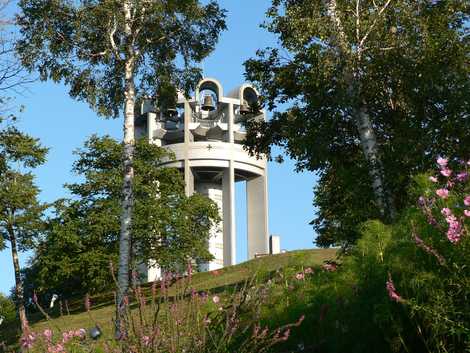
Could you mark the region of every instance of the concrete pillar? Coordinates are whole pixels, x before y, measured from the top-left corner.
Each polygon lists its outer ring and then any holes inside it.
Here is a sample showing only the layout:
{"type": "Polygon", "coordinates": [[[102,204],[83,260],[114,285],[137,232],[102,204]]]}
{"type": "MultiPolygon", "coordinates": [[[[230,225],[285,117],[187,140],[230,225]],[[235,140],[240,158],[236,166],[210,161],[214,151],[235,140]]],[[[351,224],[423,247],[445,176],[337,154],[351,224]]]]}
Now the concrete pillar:
{"type": "MultiPolygon", "coordinates": [[[[223,213],[224,217],[223,222],[224,244],[224,266],[236,265],[236,237],[235,192],[235,176],[233,155],[229,155],[229,168],[224,170],[222,185],[223,183],[223,213]]],[[[234,119],[234,107],[232,102],[227,105],[228,141],[230,143],[234,143],[234,135],[233,131],[234,119]]]]}
{"type": "Polygon", "coordinates": [[[184,171],[185,189],[185,193],[187,197],[189,197],[193,195],[194,191],[194,175],[192,170],[188,159],[187,158],[184,162],[184,171]]]}
{"type": "Polygon", "coordinates": [[[246,189],[247,199],[247,210],[248,250],[248,259],[253,259],[256,254],[269,254],[268,216],[267,182],[267,176],[258,176],[247,181],[246,189]]]}
{"type": "Polygon", "coordinates": [[[185,150],[184,169],[185,191],[186,196],[191,196],[194,192],[194,176],[192,171],[190,165],[189,159],[187,154],[189,149],[189,143],[192,142],[192,135],[189,129],[190,124],[191,120],[191,113],[192,111],[189,102],[185,101],[184,106],[184,138],[185,150]]]}
{"type": "Polygon", "coordinates": [[[271,235],[270,238],[270,254],[272,255],[281,253],[280,236],[275,235],[271,235]]]}
{"type": "Polygon", "coordinates": [[[224,169],[223,180],[223,223],[224,245],[224,266],[230,266],[236,264],[236,232],[235,209],[235,187],[234,164],[231,160],[229,168],[224,169]]]}
{"type": "MultiPolygon", "coordinates": [[[[210,271],[222,268],[224,265],[224,251],[225,247],[223,230],[224,224],[219,224],[211,229],[208,247],[211,254],[214,255],[214,259],[209,263],[201,265],[200,271],[210,271]]],[[[198,183],[196,192],[206,196],[216,203],[219,209],[219,215],[224,221],[223,193],[223,189],[222,184],[210,182],[206,182],[202,183],[198,183]]]]}

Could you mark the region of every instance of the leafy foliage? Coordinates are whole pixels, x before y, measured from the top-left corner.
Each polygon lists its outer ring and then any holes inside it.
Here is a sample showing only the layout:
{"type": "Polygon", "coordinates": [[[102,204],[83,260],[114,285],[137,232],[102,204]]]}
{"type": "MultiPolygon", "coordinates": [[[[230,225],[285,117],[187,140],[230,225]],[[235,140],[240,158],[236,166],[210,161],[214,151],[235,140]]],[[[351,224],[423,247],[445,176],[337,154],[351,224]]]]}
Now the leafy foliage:
{"type": "Polygon", "coordinates": [[[170,84],[175,85],[187,92],[200,78],[200,69],[194,64],[205,58],[214,48],[220,31],[225,29],[224,14],[214,0],[202,6],[197,0],[147,1],[128,1],[133,10],[132,16],[131,33],[125,30],[128,21],[125,17],[124,1],[107,0],[103,1],[80,1],[76,2],[47,0],[23,0],[18,3],[22,11],[16,19],[22,36],[16,45],[23,64],[29,71],[38,71],[42,80],[50,79],[56,82],[63,81],[70,89],[70,95],[74,98],[85,101],[96,111],[103,116],[118,116],[124,104],[126,88],[125,66],[131,59],[134,66],[132,73],[137,81],[137,93],[141,95],[171,94],[170,84]]]}
{"type": "Polygon", "coordinates": [[[0,316],[4,318],[3,319],[2,325],[9,324],[7,323],[14,322],[16,319],[16,312],[15,305],[13,301],[2,294],[0,294],[0,316]]]}
{"type": "Polygon", "coordinates": [[[4,249],[8,243],[11,251],[15,277],[15,300],[23,333],[27,328],[27,321],[24,300],[24,293],[18,252],[32,249],[42,233],[44,212],[48,206],[39,201],[39,189],[34,183],[34,176],[28,169],[44,163],[47,149],[41,146],[38,140],[20,132],[15,127],[7,127],[0,131],[0,249],[4,249]]]}
{"type": "MultiPolygon", "coordinates": [[[[55,203],[55,215],[50,218],[46,236],[37,249],[27,280],[30,286],[40,293],[46,294],[57,293],[67,297],[88,292],[93,293],[106,289],[112,280],[109,266],[110,262],[116,264],[118,253],[119,224],[122,176],[122,145],[111,138],[93,136],[85,144],[84,148],[76,152],[78,159],[74,164],[73,171],[83,178],[82,182],[66,185],[74,197],[67,200],[60,200],[55,203]]],[[[134,266],[153,260],[160,266],[169,270],[178,268],[191,259],[198,263],[212,259],[207,247],[210,230],[219,222],[218,207],[208,199],[198,194],[187,198],[184,193],[184,182],[178,170],[161,167],[162,160],[171,158],[166,150],[142,140],[137,143],[134,163],[136,171],[134,188],[135,196],[135,209],[133,223],[133,256],[134,266]]]]}
{"type": "Polygon", "coordinates": [[[313,204],[321,210],[313,225],[318,234],[317,243],[322,246],[351,244],[360,236],[356,224],[377,217],[370,177],[367,173],[370,167],[361,151],[360,138],[354,118],[354,107],[359,101],[371,119],[378,145],[378,152],[383,168],[385,187],[392,200],[392,205],[399,210],[408,206],[406,192],[411,182],[411,176],[429,169],[438,154],[468,155],[469,97],[467,93],[470,87],[468,56],[469,49],[468,32],[469,4],[461,1],[322,1],[304,1],[276,0],[267,12],[268,20],[263,26],[279,38],[281,48],[269,48],[258,51],[258,57],[246,62],[247,78],[258,84],[269,108],[275,112],[270,122],[250,122],[247,143],[253,153],[270,153],[272,144],[280,146],[295,160],[299,171],[304,169],[319,172],[320,181],[313,204]],[[330,20],[333,4],[342,27],[330,20]]]}

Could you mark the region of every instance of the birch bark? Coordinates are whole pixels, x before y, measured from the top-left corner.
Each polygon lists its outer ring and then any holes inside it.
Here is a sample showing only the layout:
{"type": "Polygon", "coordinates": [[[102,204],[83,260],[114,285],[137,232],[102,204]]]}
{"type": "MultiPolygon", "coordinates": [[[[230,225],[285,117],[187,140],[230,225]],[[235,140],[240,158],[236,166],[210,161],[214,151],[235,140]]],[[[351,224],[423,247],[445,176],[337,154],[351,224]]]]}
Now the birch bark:
{"type": "MultiPolygon", "coordinates": [[[[382,217],[394,217],[394,211],[392,200],[387,197],[387,193],[385,189],[383,175],[383,167],[379,155],[377,139],[366,105],[362,102],[360,84],[360,65],[364,46],[367,38],[375,23],[373,23],[362,39],[360,39],[360,33],[359,6],[357,2],[356,10],[357,22],[356,34],[358,42],[355,49],[350,46],[340,17],[338,13],[337,4],[336,0],[324,0],[324,4],[327,10],[327,13],[336,29],[338,46],[343,58],[350,61],[349,70],[344,74],[350,77],[348,90],[352,103],[351,115],[355,122],[358,132],[364,156],[369,165],[369,172],[372,182],[372,186],[377,206],[382,217]]],[[[378,17],[383,13],[390,3],[389,0],[379,12],[378,17]]]]}
{"type": "Polygon", "coordinates": [[[136,54],[135,52],[132,28],[133,6],[132,1],[127,0],[123,2],[123,7],[125,18],[125,23],[124,30],[127,41],[125,60],[125,103],[124,107],[123,142],[123,160],[124,178],[122,190],[122,206],[119,247],[118,286],[116,316],[116,335],[119,336],[124,332],[121,332],[125,308],[124,303],[124,299],[127,294],[129,286],[129,266],[130,262],[132,217],[134,200],[133,193],[133,180],[134,174],[133,161],[135,145],[134,120],[135,94],[135,78],[134,80],[136,54]]]}
{"type": "Polygon", "coordinates": [[[23,285],[21,280],[20,267],[15,232],[11,223],[8,227],[8,234],[10,242],[13,262],[14,267],[15,283],[15,292],[17,304],[17,308],[19,315],[21,327],[23,334],[26,334],[28,327],[28,322],[26,316],[24,301],[23,285]]]}

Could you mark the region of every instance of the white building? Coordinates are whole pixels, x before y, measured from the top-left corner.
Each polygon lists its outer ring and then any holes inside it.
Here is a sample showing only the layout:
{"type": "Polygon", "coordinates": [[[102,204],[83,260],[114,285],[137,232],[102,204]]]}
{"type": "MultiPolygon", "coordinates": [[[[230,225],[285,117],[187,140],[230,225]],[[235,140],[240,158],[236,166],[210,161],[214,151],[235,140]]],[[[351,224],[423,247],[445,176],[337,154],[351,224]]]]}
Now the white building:
{"type": "MultiPolygon", "coordinates": [[[[176,107],[164,109],[157,108],[156,101],[148,100],[142,104],[141,115],[136,121],[136,129],[138,136],[147,136],[150,142],[169,149],[175,154],[175,160],[165,162],[165,166],[179,168],[184,175],[187,195],[198,192],[208,196],[219,206],[222,222],[217,229],[213,230],[208,246],[215,259],[202,270],[213,270],[235,264],[236,254],[236,233],[235,182],[246,182],[247,224],[248,259],[252,259],[258,254],[269,254],[267,175],[267,161],[249,155],[242,145],[246,135],[241,122],[245,119],[266,119],[265,111],[258,110],[258,94],[252,86],[245,84],[226,95],[220,83],[216,79],[205,78],[198,84],[194,97],[188,100],[179,93],[176,107]]],[[[155,272],[149,270],[149,280],[155,279],[155,272]]]]}

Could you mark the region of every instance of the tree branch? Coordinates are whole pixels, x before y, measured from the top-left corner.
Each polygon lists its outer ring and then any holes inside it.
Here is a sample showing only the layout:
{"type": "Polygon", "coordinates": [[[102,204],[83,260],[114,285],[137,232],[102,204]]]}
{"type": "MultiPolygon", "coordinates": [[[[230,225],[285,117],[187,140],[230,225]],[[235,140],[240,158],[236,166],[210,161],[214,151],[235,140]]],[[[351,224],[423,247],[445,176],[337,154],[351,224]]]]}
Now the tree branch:
{"type": "Polygon", "coordinates": [[[383,13],[388,7],[392,0],[387,0],[387,1],[384,5],[379,11],[373,22],[360,42],[358,46],[358,51],[362,51],[363,49],[364,44],[370,34],[376,25],[378,20],[383,13]]]}

